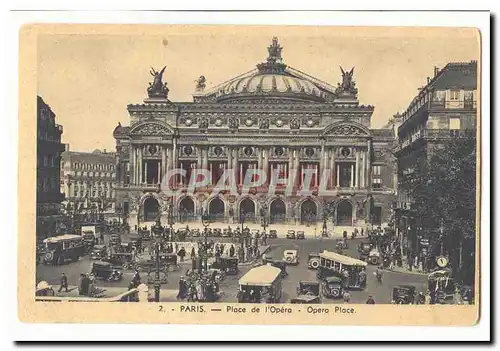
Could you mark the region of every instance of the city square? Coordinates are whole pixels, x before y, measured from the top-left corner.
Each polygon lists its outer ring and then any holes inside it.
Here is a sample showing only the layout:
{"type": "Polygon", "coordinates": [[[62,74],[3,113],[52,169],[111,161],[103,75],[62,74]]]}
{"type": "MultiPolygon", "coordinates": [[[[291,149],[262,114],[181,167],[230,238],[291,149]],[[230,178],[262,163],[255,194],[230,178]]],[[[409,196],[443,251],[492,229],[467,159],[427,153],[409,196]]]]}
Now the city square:
{"type": "Polygon", "coordinates": [[[135,301],[144,295],[147,301],[165,302],[188,301],[223,302],[401,304],[472,304],[474,293],[475,150],[477,61],[449,62],[441,69],[437,67],[402,113],[395,111],[382,127],[372,127],[372,116],[376,107],[359,101],[355,67],[340,67],[336,86],[286,64],[279,39],[273,36],[267,48],[267,56],[251,70],[209,87],[203,74],[196,80],[191,102],[170,100],[167,67],[151,68],[144,80],[144,101],[127,103],[129,124],[119,123],[106,134],[114,139],[115,150],[78,151],[60,141],[64,128],[56,123],[53,109],[39,96],[38,109],[37,240],[36,294],[43,300],[97,301],[116,297],[116,301],[135,301]]]}

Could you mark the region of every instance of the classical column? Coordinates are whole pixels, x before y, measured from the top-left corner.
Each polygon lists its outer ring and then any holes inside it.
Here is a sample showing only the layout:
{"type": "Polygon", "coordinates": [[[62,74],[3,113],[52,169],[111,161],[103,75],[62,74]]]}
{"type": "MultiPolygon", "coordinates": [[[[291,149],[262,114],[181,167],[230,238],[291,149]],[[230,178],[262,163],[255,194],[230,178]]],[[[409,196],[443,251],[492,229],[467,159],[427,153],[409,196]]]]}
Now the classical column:
{"type": "Polygon", "coordinates": [[[360,175],[359,177],[360,171],[360,152],[359,148],[356,148],[356,154],[355,173],[355,178],[354,180],[355,184],[354,184],[356,188],[360,188],[360,175]]]}
{"type": "Polygon", "coordinates": [[[366,153],[364,149],[361,153],[361,169],[359,170],[360,178],[361,176],[360,183],[362,189],[363,187],[363,190],[366,186],[365,183],[365,179],[366,161],[366,153]]]}
{"type": "Polygon", "coordinates": [[[239,185],[241,185],[243,181],[243,166],[241,162],[239,165],[239,185]]]}
{"type": "Polygon", "coordinates": [[[158,163],[158,173],[156,181],[157,184],[160,183],[161,175],[161,167],[162,163],[161,161],[157,161],[158,163]]]}
{"type": "MultiPolygon", "coordinates": [[[[266,148],[262,151],[264,151],[263,168],[265,169],[263,169],[266,175],[266,182],[264,183],[269,184],[270,182],[270,177],[271,175],[269,173],[269,148],[266,148]]],[[[271,173],[272,175],[272,172],[271,173]]]]}
{"type": "Polygon", "coordinates": [[[227,148],[227,167],[224,167],[231,169],[233,166],[232,160],[233,154],[233,149],[231,148],[227,148]]]}
{"type": "Polygon", "coordinates": [[[143,184],[144,183],[143,170],[143,146],[141,145],[139,149],[139,184],[143,184]]]}
{"type": "Polygon", "coordinates": [[[201,169],[203,166],[203,149],[201,147],[197,147],[197,169],[201,169]]]}
{"type": "Polygon", "coordinates": [[[335,183],[338,188],[339,184],[339,178],[338,165],[336,165],[335,160],[335,149],[330,149],[330,167],[332,175],[332,178],[330,183],[332,188],[335,186],[333,186],[335,183]]]}
{"type": "Polygon", "coordinates": [[[207,146],[204,150],[205,152],[205,169],[208,169],[209,161],[209,151],[207,146]]]}
{"type": "Polygon", "coordinates": [[[367,167],[366,172],[367,176],[366,180],[367,184],[367,188],[371,189],[371,142],[369,139],[367,142],[367,167]]]}
{"type": "Polygon", "coordinates": [[[166,175],[167,170],[167,166],[166,149],[164,145],[162,145],[161,148],[161,171],[158,176],[158,183],[161,183],[162,181],[162,177],[166,175]]]}
{"type": "Polygon", "coordinates": [[[350,186],[351,188],[354,187],[354,166],[355,165],[351,164],[351,175],[350,186]]]}
{"type": "Polygon", "coordinates": [[[233,155],[232,159],[233,163],[232,167],[233,169],[235,181],[236,185],[238,185],[240,181],[238,178],[239,163],[238,156],[238,154],[239,150],[237,146],[236,148],[232,149],[232,153],[233,155]]]}
{"type": "Polygon", "coordinates": [[[148,164],[146,161],[144,164],[144,171],[143,178],[143,182],[147,184],[147,172],[148,164]]]}
{"type": "MultiPolygon", "coordinates": [[[[325,167],[325,155],[324,140],[321,140],[321,149],[320,158],[319,171],[318,171],[320,175],[318,179],[320,179],[323,175],[323,174],[325,167]]],[[[319,187],[319,184],[315,184],[318,185],[319,187]]]]}
{"type": "Polygon", "coordinates": [[[340,164],[337,164],[336,166],[336,170],[335,177],[336,187],[340,187],[340,164]]]}

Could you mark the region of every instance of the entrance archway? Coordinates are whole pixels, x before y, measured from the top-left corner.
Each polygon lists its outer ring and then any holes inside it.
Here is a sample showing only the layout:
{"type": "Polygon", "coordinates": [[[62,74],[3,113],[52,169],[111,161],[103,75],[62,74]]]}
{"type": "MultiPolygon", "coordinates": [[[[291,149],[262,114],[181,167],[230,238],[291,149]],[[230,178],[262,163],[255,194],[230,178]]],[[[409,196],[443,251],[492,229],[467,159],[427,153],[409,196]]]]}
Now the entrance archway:
{"type": "Polygon", "coordinates": [[[158,202],[159,201],[152,197],[148,197],[144,202],[143,208],[144,210],[144,221],[155,221],[160,213],[160,207],[158,202]]]}
{"type": "Polygon", "coordinates": [[[240,212],[238,213],[242,214],[243,213],[246,220],[254,220],[255,218],[255,205],[254,201],[249,198],[244,198],[240,203],[240,207],[239,205],[240,212]]]}
{"type": "Polygon", "coordinates": [[[338,204],[337,209],[337,213],[336,217],[337,225],[342,226],[352,226],[353,212],[353,208],[352,204],[348,201],[347,200],[343,200],[338,204]]]}
{"type": "Polygon", "coordinates": [[[273,200],[270,205],[270,223],[277,223],[284,222],[286,218],[286,208],[285,203],[280,198],[273,200]]]}
{"type": "Polygon", "coordinates": [[[186,197],[180,201],[179,206],[179,214],[181,222],[190,221],[190,220],[194,220],[195,216],[194,206],[194,202],[191,197],[186,197]]]}
{"type": "Polygon", "coordinates": [[[219,220],[223,220],[224,218],[224,214],[225,206],[223,201],[219,198],[215,198],[210,201],[209,208],[209,215],[211,220],[214,221],[219,220]]]}
{"type": "Polygon", "coordinates": [[[315,222],[316,222],[317,216],[317,206],[316,204],[313,200],[309,199],[304,201],[301,205],[301,217],[300,219],[302,224],[311,224],[315,222]]]}

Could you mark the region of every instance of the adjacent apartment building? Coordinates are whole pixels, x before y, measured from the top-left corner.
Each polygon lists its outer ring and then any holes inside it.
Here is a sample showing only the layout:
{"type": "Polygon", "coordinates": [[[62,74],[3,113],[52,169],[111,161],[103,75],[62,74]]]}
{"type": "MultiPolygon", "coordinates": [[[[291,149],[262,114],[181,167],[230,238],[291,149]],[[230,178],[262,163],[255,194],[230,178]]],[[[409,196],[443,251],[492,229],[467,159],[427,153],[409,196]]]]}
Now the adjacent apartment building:
{"type": "Polygon", "coordinates": [[[41,239],[56,234],[59,229],[62,218],[60,213],[61,203],[64,199],[64,195],[61,193],[59,185],[60,179],[60,160],[61,154],[64,150],[64,146],[61,142],[61,136],[63,132],[63,126],[56,124],[55,118],[56,116],[49,105],[45,103],[41,96],[37,96],[37,172],[36,176],[37,180],[36,203],[36,237],[41,239]]]}
{"type": "MultiPolygon", "coordinates": [[[[434,67],[434,76],[427,78],[427,84],[422,88],[412,101],[406,111],[396,116],[399,121],[398,134],[398,144],[395,150],[398,166],[398,179],[400,183],[414,171],[422,158],[427,158],[441,146],[453,139],[463,137],[471,133],[475,135],[477,106],[477,61],[457,62],[449,63],[442,69],[434,67]]],[[[404,238],[415,238],[415,235],[408,235],[410,231],[416,230],[416,224],[412,215],[413,206],[411,198],[399,186],[398,193],[397,209],[400,215],[398,226],[404,238]]],[[[418,251],[419,242],[406,242],[418,251]]]]}
{"type": "Polygon", "coordinates": [[[116,176],[115,170],[116,156],[114,152],[108,152],[105,150],[95,150],[92,152],[87,152],[71,151],[67,143],[66,148],[62,154],[61,165],[61,191],[65,193],[66,197],[65,206],[68,212],[82,214],[93,211],[101,213],[112,213],[114,209],[115,192],[114,188],[116,176]]]}

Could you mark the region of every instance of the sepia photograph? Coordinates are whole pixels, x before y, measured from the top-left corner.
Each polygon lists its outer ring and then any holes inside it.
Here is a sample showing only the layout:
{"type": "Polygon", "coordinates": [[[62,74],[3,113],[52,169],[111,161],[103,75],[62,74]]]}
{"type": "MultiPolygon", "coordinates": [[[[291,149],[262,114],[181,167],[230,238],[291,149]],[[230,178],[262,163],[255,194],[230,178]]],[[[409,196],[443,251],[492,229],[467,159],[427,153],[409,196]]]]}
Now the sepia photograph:
{"type": "MultiPolygon", "coordinates": [[[[389,306],[393,314],[433,313],[435,308],[446,323],[472,325],[478,320],[479,287],[480,95],[481,50],[480,31],[474,28],[388,27],[65,25],[28,25],[21,30],[20,46],[34,40],[37,46],[28,48],[36,65],[35,96],[23,97],[36,105],[36,138],[29,182],[24,190],[33,205],[32,222],[19,245],[30,241],[33,265],[21,283],[31,282],[31,301],[46,308],[95,309],[118,305],[161,312],[198,314],[241,315],[251,312],[302,321],[295,313],[323,319],[335,314],[350,315],[357,324],[366,305],[389,306]],[[473,312],[466,317],[451,320],[460,307],[473,312]]],[[[19,138],[27,134],[20,123],[19,138]]]]}

